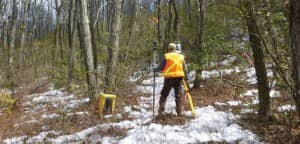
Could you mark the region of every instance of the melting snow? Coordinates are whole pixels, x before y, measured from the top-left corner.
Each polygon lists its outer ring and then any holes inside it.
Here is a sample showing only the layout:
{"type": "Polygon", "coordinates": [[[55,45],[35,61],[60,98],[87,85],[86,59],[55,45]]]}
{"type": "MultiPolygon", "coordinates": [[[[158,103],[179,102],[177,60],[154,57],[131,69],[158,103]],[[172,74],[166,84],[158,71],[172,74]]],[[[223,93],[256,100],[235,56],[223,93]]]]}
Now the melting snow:
{"type": "Polygon", "coordinates": [[[213,141],[220,142],[225,141],[231,143],[239,142],[242,143],[259,143],[255,135],[248,130],[244,130],[238,125],[234,122],[236,117],[230,113],[216,111],[216,109],[211,106],[201,108],[196,108],[197,117],[184,125],[180,126],[176,126],[162,125],[153,123],[148,126],[137,127],[129,131],[128,132],[128,136],[119,141],[121,144],[125,144],[129,143],[134,144],[143,143],[147,144],[154,143],[173,143],[177,144],[186,143],[196,143],[213,141]]]}
{"type": "Polygon", "coordinates": [[[249,97],[256,96],[258,94],[258,90],[256,89],[250,89],[252,90],[248,90],[244,93],[239,96],[241,97],[249,97]]]}
{"type": "MultiPolygon", "coordinates": [[[[15,137],[2,141],[7,144],[22,143],[49,143],[58,144],[82,141],[89,143],[105,143],[136,144],[142,143],[146,144],[159,143],[165,143],[184,144],[191,143],[214,142],[222,142],[246,144],[251,143],[255,144],[260,143],[256,135],[249,131],[244,129],[235,122],[239,117],[229,112],[225,112],[217,111],[213,106],[201,107],[203,108],[196,107],[196,118],[189,120],[183,125],[164,125],[153,123],[152,111],[147,111],[147,108],[152,107],[152,96],[148,97],[141,97],[139,105],[135,106],[127,106],[123,108],[123,112],[133,118],[132,122],[127,120],[116,123],[106,123],[97,125],[77,132],[72,134],[62,135],[60,131],[46,131],[34,136],[27,136],[15,137]],[[99,133],[110,128],[117,128],[127,130],[127,135],[122,137],[102,136],[99,133]],[[49,136],[51,133],[51,139],[49,136]]],[[[31,107],[30,102],[23,104],[28,113],[34,113],[38,110],[46,109],[44,102],[56,108],[60,106],[71,109],[75,108],[79,105],[88,102],[90,99],[79,99],[74,95],[70,95],[60,90],[53,90],[45,93],[32,95],[28,96],[28,101],[33,101],[36,105],[31,107]],[[39,108],[34,107],[39,105],[39,108]]],[[[240,72],[239,66],[235,68],[216,71],[203,71],[202,76],[205,78],[226,74],[230,74],[234,72],[240,72]]],[[[162,90],[163,79],[161,76],[156,79],[155,104],[155,109],[157,112],[160,93],[161,88],[162,90]]],[[[153,79],[145,80],[142,86],[138,86],[137,90],[146,93],[153,93],[153,79]]],[[[167,100],[166,107],[166,112],[175,112],[175,108],[174,91],[172,90],[167,100]]],[[[50,114],[43,114],[41,118],[53,118],[57,116],[57,114],[54,113],[50,114]]],[[[234,105],[239,105],[241,101],[229,101],[224,104],[234,105]]],[[[69,113],[66,115],[83,115],[90,114],[87,112],[80,112],[76,113],[69,113]]],[[[106,117],[122,117],[121,113],[116,115],[110,115],[106,117]]],[[[183,115],[191,116],[191,111],[185,111],[183,115]]],[[[244,110],[245,112],[249,112],[251,110],[244,110]]],[[[245,93],[246,96],[251,94],[245,93]]],[[[228,62],[224,62],[226,65],[228,62]]]]}
{"type": "Polygon", "coordinates": [[[232,106],[237,106],[241,104],[241,101],[227,101],[228,104],[232,106]]]}
{"type": "Polygon", "coordinates": [[[228,74],[237,73],[241,72],[239,67],[235,67],[234,69],[228,69],[216,70],[206,71],[202,71],[202,79],[208,79],[212,77],[222,76],[223,75],[228,74]]]}
{"type": "Polygon", "coordinates": [[[283,105],[279,107],[278,108],[277,110],[281,112],[293,110],[295,110],[296,107],[295,106],[287,105],[283,105]]]}
{"type": "Polygon", "coordinates": [[[241,109],[240,113],[243,114],[249,113],[253,113],[255,111],[253,109],[249,109],[245,108],[246,109],[241,109]]]}
{"type": "Polygon", "coordinates": [[[281,95],[279,91],[273,90],[270,91],[270,96],[271,98],[280,97],[280,95],[281,95]]]}

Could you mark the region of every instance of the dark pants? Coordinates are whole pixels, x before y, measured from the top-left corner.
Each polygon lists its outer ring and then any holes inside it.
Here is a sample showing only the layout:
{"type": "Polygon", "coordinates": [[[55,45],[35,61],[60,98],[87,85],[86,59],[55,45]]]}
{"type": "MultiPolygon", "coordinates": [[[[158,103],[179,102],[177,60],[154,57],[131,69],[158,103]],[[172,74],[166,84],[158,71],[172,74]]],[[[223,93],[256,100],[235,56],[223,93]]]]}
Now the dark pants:
{"type": "Polygon", "coordinates": [[[168,96],[171,89],[174,88],[175,94],[176,109],[177,115],[181,115],[181,97],[180,99],[181,83],[183,78],[181,77],[177,78],[165,78],[164,80],[164,84],[163,88],[161,92],[161,95],[159,103],[159,114],[162,114],[163,111],[164,113],[165,107],[166,100],[168,96]]]}

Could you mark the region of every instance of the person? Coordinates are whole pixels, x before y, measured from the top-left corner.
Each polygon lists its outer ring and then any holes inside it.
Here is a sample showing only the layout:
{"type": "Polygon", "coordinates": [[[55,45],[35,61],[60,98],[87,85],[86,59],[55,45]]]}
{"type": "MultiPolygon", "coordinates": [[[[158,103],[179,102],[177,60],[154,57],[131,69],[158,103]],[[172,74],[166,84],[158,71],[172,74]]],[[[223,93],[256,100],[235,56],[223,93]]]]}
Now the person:
{"type": "Polygon", "coordinates": [[[158,115],[162,116],[165,109],[165,103],[171,89],[173,88],[175,92],[175,96],[176,110],[177,116],[181,116],[182,109],[181,106],[181,100],[180,96],[181,86],[182,81],[186,74],[185,67],[185,62],[184,57],[183,55],[176,52],[176,44],[174,43],[169,43],[168,46],[168,53],[165,54],[163,59],[159,65],[158,67],[153,69],[154,72],[161,72],[164,78],[164,83],[163,87],[161,91],[161,94],[159,102],[159,106],[158,115]]]}

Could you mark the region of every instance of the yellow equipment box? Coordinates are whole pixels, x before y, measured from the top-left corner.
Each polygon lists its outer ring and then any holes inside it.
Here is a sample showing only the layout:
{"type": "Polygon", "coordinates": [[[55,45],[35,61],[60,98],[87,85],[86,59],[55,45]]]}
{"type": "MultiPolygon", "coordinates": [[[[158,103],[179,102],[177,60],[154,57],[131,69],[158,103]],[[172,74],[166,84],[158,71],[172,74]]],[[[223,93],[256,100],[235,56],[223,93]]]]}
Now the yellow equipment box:
{"type": "Polygon", "coordinates": [[[110,112],[113,113],[115,106],[116,97],[117,97],[116,95],[108,94],[101,94],[99,100],[99,114],[102,116],[104,112],[106,106],[107,108],[108,104],[107,101],[110,100],[111,102],[111,107],[110,105],[111,109],[108,111],[112,111],[110,112]]]}

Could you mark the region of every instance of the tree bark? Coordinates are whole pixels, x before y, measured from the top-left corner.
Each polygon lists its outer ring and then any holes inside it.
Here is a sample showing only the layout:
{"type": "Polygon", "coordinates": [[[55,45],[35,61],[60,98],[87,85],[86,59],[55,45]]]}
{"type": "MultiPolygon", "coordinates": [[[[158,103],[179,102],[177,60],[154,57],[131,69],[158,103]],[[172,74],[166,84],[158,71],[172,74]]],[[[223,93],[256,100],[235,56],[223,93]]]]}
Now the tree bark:
{"type": "Polygon", "coordinates": [[[187,14],[188,12],[188,18],[187,16],[188,20],[188,24],[191,24],[191,1],[189,0],[187,0],[187,12],[188,10],[187,14]]]}
{"type": "Polygon", "coordinates": [[[164,34],[163,49],[163,53],[167,52],[168,41],[169,42],[171,41],[171,37],[172,23],[173,16],[172,13],[172,1],[174,0],[170,0],[168,3],[168,18],[166,26],[164,30],[164,34]]]}
{"type": "Polygon", "coordinates": [[[289,25],[291,41],[292,61],[292,76],[294,83],[294,85],[293,96],[296,103],[296,107],[298,115],[298,120],[300,120],[300,1],[298,0],[290,0],[289,3],[289,17],[290,15],[289,21],[289,25]]]}
{"type": "Polygon", "coordinates": [[[8,58],[9,56],[8,61],[8,72],[7,76],[9,83],[11,83],[12,86],[13,84],[12,78],[13,72],[14,58],[15,44],[15,40],[17,25],[18,11],[17,0],[13,0],[12,18],[12,24],[9,36],[9,45],[8,58]]]}
{"type": "Polygon", "coordinates": [[[2,36],[1,31],[2,33],[1,29],[2,31],[2,26],[1,28],[3,19],[2,15],[3,5],[4,1],[0,0],[0,42],[2,40],[2,36]]]}
{"type": "Polygon", "coordinates": [[[97,18],[96,15],[97,17],[97,13],[96,4],[95,0],[91,0],[91,4],[90,19],[91,23],[90,21],[90,27],[91,35],[92,45],[94,61],[94,68],[97,69],[97,53],[96,38],[96,34],[94,30],[95,30],[94,25],[93,25],[97,18]]]}
{"type": "Polygon", "coordinates": [[[47,28],[47,32],[51,32],[52,28],[52,0],[48,0],[48,17],[47,15],[48,19],[47,17],[48,21],[48,25],[45,26],[47,26],[46,30],[47,28]]]}
{"type": "Polygon", "coordinates": [[[88,92],[91,98],[94,98],[96,91],[97,86],[96,79],[95,71],[94,66],[94,62],[92,46],[91,36],[88,13],[87,8],[87,1],[85,0],[78,0],[79,4],[80,14],[80,31],[81,45],[83,48],[85,53],[84,54],[86,58],[86,63],[85,63],[87,70],[86,68],[87,74],[88,92]]]}
{"type": "Polygon", "coordinates": [[[173,0],[172,4],[175,16],[173,25],[173,29],[174,33],[173,36],[173,40],[177,40],[178,38],[178,34],[177,33],[178,29],[178,25],[179,19],[178,13],[176,5],[176,1],[174,0],[173,0]]]}
{"type": "Polygon", "coordinates": [[[6,1],[4,7],[4,14],[5,16],[3,20],[4,20],[3,23],[3,47],[5,51],[7,51],[8,45],[8,23],[9,25],[8,12],[9,3],[10,2],[6,1]]]}
{"type": "Polygon", "coordinates": [[[245,6],[247,9],[248,14],[247,17],[247,24],[249,37],[250,45],[252,49],[253,53],[254,61],[255,68],[257,80],[258,93],[259,97],[259,102],[258,113],[259,117],[263,119],[263,120],[267,120],[270,115],[270,99],[269,90],[266,72],[265,64],[264,59],[264,55],[262,47],[261,39],[259,37],[259,32],[257,28],[257,24],[255,14],[254,3],[255,2],[251,0],[247,0],[245,4],[245,6]]]}
{"type": "Polygon", "coordinates": [[[61,36],[61,24],[60,19],[62,4],[63,1],[62,0],[60,5],[58,0],[55,0],[55,4],[56,16],[56,22],[55,37],[54,45],[55,45],[53,50],[52,51],[52,62],[54,62],[56,57],[56,50],[60,47],[60,51],[62,48],[60,46],[59,41],[59,40],[61,36]]]}
{"type": "Polygon", "coordinates": [[[34,38],[36,38],[36,35],[37,31],[36,33],[37,26],[36,22],[37,24],[37,17],[36,10],[37,4],[37,0],[34,0],[34,4],[33,2],[34,7],[30,8],[32,9],[32,19],[33,23],[32,21],[33,24],[31,32],[31,45],[33,45],[34,38]]]}
{"type": "MultiPolygon", "coordinates": [[[[65,25],[64,24],[60,24],[59,30],[59,34],[60,46],[59,44],[60,52],[60,57],[63,62],[64,59],[64,52],[63,48],[65,47],[63,47],[64,41],[64,29],[65,25]]],[[[64,23],[64,18],[63,21],[64,23]]]]}
{"type": "Polygon", "coordinates": [[[23,3],[23,14],[21,28],[21,37],[20,50],[19,63],[20,65],[22,61],[23,63],[24,66],[25,58],[25,51],[24,51],[26,36],[26,21],[28,8],[29,4],[29,0],[24,0],[23,3]]]}
{"type": "Polygon", "coordinates": [[[75,15],[77,12],[76,5],[76,1],[72,0],[71,2],[70,0],[69,18],[69,24],[68,22],[69,30],[69,50],[70,48],[69,56],[68,73],[68,85],[69,87],[71,83],[73,78],[74,61],[75,55],[74,56],[75,51],[75,43],[74,45],[76,38],[76,32],[77,24],[76,26],[77,20],[77,16],[75,15]]]}
{"type": "Polygon", "coordinates": [[[116,85],[115,80],[116,82],[116,67],[118,62],[119,46],[119,38],[121,23],[121,0],[113,0],[112,3],[112,9],[113,13],[112,17],[112,21],[110,29],[110,33],[108,47],[108,55],[106,69],[106,77],[105,79],[107,88],[112,90],[113,89],[114,89],[116,85]]]}
{"type": "Polygon", "coordinates": [[[196,62],[198,66],[196,68],[196,78],[194,83],[195,85],[194,87],[196,88],[200,86],[202,70],[202,62],[201,57],[202,59],[202,53],[204,37],[205,30],[206,16],[206,5],[205,0],[200,0],[198,1],[199,5],[200,12],[199,14],[200,18],[199,19],[199,28],[197,36],[197,40],[196,40],[198,45],[197,52],[196,62]]]}
{"type": "MultiPolygon", "coordinates": [[[[277,38],[277,32],[276,34],[275,30],[272,25],[272,19],[271,19],[269,14],[266,14],[265,18],[266,22],[266,26],[268,33],[270,39],[271,45],[272,46],[275,53],[276,58],[278,58],[278,54],[277,41],[276,36],[277,38]]],[[[271,10],[270,1],[271,0],[264,0],[264,4],[265,3],[267,9],[271,10]]]]}
{"type": "MultiPolygon", "coordinates": [[[[7,48],[5,48],[3,43],[5,43],[4,40],[5,34],[4,30],[5,31],[4,25],[5,27],[5,23],[3,23],[3,13],[6,13],[4,12],[6,11],[3,12],[3,9],[5,9],[5,5],[3,4],[6,3],[2,0],[0,2],[0,44],[1,42],[0,49],[0,55],[2,55],[2,57],[0,59],[1,61],[5,61],[4,60],[6,54],[5,53],[5,49],[7,48]]],[[[0,63],[0,67],[1,67],[3,63],[1,65],[0,63]]]]}
{"type": "Polygon", "coordinates": [[[137,7],[137,3],[138,2],[134,1],[132,3],[132,9],[133,9],[130,17],[130,21],[128,27],[129,31],[128,29],[128,38],[126,51],[124,60],[127,61],[129,53],[129,50],[131,46],[132,40],[132,34],[133,28],[135,24],[136,12],[138,5],[137,7]]]}
{"type": "Polygon", "coordinates": [[[161,38],[161,31],[160,27],[161,23],[161,0],[158,0],[157,3],[157,17],[158,21],[157,25],[158,37],[158,43],[160,46],[161,38]]]}

